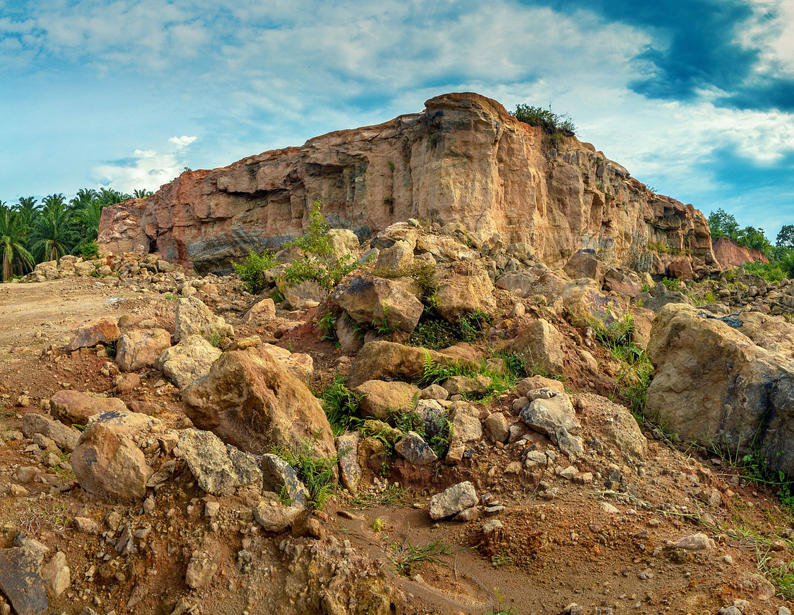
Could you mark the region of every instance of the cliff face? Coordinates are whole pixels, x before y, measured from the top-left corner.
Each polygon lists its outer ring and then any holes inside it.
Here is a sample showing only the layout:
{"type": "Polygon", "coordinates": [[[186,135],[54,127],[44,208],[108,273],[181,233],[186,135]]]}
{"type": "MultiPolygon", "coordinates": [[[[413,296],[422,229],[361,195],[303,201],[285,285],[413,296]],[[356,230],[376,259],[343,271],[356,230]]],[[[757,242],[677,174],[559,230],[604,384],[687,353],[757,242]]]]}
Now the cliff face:
{"type": "Polygon", "coordinates": [[[765,254],[756,249],[743,247],[726,237],[720,237],[713,245],[714,256],[723,269],[738,267],[748,262],[761,262],[768,263],[769,261],[765,254]]]}
{"type": "Polygon", "coordinates": [[[274,247],[301,233],[313,201],[321,200],[324,214],[332,226],[350,228],[363,238],[395,222],[413,218],[433,223],[461,222],[477,239],[485,241],[498,234],[504,244],[527,243],[538,258],[550,265],[561,264],[579,248],[593,248],[605,262],[664,274],[671,262],[685,257],[695,268],[715,265],[706,218],[693,207],[654,193],[590,145],[569,137],[555,147],[539,128],[528,126],[509,115],[499,103],[476,94],[447,94],[427,101],[423,113],[402,116],[380,125],[330,133],[307,141],[302,147],[291,147],[246,158],[224,168],[184,173],[148,199],[128,201],[103,211],[99,240],[103,252],[158,251],[166,258],[203,271],[227,268],[230,260],[239,259],[251,249],[274,247]]]}

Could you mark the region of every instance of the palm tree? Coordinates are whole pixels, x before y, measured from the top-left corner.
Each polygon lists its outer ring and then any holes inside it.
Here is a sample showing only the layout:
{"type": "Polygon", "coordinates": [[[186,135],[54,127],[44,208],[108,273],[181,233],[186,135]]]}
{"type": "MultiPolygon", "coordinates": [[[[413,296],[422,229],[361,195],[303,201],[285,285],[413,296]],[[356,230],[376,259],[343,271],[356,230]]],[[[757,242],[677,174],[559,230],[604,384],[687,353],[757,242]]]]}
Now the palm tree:
{"type": "Polygon", "coordinates": [[[42,203],[42,214],[47,214],[53,212],[60,212],[65,210],[66,206],[66,201],[63,194],[58,193],[58,194],[49,195],[43,198],[42,203]]]}
{"type": "Polygon", "coordinates": [[[34,265],[34,259],[24,244],[26,232],[22,224],[22,219],[18,213],[8,208],[0,200],[0,252],[2,252],[2,282],[6,281],[12,277],[14,270],[22,271],[26,268],[32,269],[34,265]]]}
{"type": "Polygon", "coordinates": [[[32,230],[34,221],[39,214],[39,207],[35,197],[20,197],[17,205],[15,208],[17,216],[20,219],[20,223],[27,234],[32,230]]]}
{"type": "Polygon", "coordinates": [[[88,203],[74,213],[74,219],[79,228],[78,233],[80,240],[74,248],[74,253],[79,254],[84,246],[97,240],[100,219],[103,206],[97,199],[88,203]]]}
{"type": "Polygon", "coordinates": [[[143,199],[151,197],[154,193],[152,191],[144,189],[135,189],[133,192],[132,197],[138,199],[143,199]]]}
{"type": "Polygon", "coordinates": [[[69,212],[55,203],[49,208],[45,207],[40,216],[36,219],[32,236],[32,247],[33,251],[41,261],[46,260],[57,260],[62,256],[69,253],[74,243],[74,224],[69,212]]]}

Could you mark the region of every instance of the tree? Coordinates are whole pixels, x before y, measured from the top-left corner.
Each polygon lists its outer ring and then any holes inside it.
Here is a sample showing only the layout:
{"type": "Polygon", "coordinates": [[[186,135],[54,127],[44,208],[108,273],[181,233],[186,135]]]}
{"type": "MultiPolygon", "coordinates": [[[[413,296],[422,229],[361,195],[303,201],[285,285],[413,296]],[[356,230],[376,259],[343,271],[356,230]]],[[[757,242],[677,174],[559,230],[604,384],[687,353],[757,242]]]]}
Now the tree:
{"type": "Polygon", "coordinates": [[[726,237],[734,241],[738,241],[740,228],[738,223],[733,215],[729,214],[720,208],[710,214],[708,218],[709,227],[713,241],[721,237],[726,237]]]}
{"type": "Polygon", "coordinates": [[[748,248],[756,249],[768,256],[772,251],[772,245],[767,238],[762,228],[756,228],[752,226],[747,226],[739,232],[736,240],[738,244],[748,248]]]}
{"type": "Polygon", "coordinates": [[[27,268],[32,269],[35,262],[33,257],[25,247],[26,231],[23,226],[21,217],[18,212],[14,211],[7,207],[0,200],[0,252],[2,252],[2,281],[4,282],[11,278],[15,270],[20,272],[27,268]]]}
{"type": "Polygon", "coordinates": [[[776,246],[780,247],[789,248],[794,248],[794,225],[783,225],[776,237],[776,246]]]}
{"type": "Polygon", "coordinates": [[[154,193],[152,191],[144,189],[135,189],[132,195],[133,198],[138,198],[143,199],[151,197],[154,193]]]}
{"type": "Polygon", "coordinates": [[[32,235],[32,249],[40,261],[49,260],[57,260],[62,256],[70,252],[75,242],[74,223],[69,211],[66,210],[54,203],[48,208],[46,204],[40,216],[36,219],[32,235]]]}

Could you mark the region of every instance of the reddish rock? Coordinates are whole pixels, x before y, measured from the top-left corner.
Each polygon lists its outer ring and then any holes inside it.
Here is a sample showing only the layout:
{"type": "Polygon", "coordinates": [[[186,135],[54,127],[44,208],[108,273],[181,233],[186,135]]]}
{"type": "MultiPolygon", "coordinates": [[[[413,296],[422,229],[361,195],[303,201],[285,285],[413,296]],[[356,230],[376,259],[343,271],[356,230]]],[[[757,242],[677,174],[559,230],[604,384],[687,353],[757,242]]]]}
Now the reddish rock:
{"type": "Polygon", "coordinates": [[[307,141],[303,146],[265,152],[215,170],[187,171],[146,200],[132,200],[103,210],[98,241],[102,252],[147,251],[152,244],[164,258],[202,271],[227,268],[229,260],[241,260],[250,250],[273,246],[305,231],[313,201],[322,200],[324,214],[337,226],[346,227],[364,236],[410,217],[463,225],[475,241],[488,241],[498,232],[504,245],[528,244],[537,258],[551,265],[561,265],[577,250],[590,247],[607,266],[654,261],[648,244],[662,243],[688,251],[701,263],[715,265],[707,220],[694,207],[652,192],[590,145],[570,136],[551,148],[540,127],[532,127],[515,119],[497,102],[471,92],[441,95],[426,102],[424,112],[403,116],[376,126],[333,132],[307,141]]]}
{"type": "Polygon", "coordinates": [[[109,344],[118,340],[120,336],[120,331],[115,319],[109,318],[104,318],[79,330],[76,336],[70,343],[67,348],[70,352],[82,348],[88,348],[93,347],[99,344],[109,344]]]}
{"type": "Polygon", "coordinates": [[[748,262],[769,262],[768,258],[761,252],[755,249],[742,247],[726,237],[720,237],[713,245],[714,254],[720,266],[724,269],[738,267],[748,262]]]}

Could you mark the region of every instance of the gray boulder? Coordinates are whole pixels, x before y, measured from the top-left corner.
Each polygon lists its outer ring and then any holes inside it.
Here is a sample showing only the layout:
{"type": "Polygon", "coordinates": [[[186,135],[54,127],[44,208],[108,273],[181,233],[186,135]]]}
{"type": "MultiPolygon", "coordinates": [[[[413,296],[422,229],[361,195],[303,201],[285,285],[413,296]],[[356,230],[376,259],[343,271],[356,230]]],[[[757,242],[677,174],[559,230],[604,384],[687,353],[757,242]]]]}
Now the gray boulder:
{"type": "Polygon", "coordinates": [[[431,519],[438,520],[451,517],[465,510],[477,505],[479,501],[474,485],[470,481],[465,481],[452,486],[441,493],[433,496],[430,501],[429,512],[431,519]]]}
{"type": "Polygon", "coordinates": [[[253,456],[230,445],[226,445],[213,433],[189,428],[180,435],[178,448],[199,485],[207,493],[220,496],[233,494],[237,488],[252,485],[261,490],[262,473],[253,456]]]}

